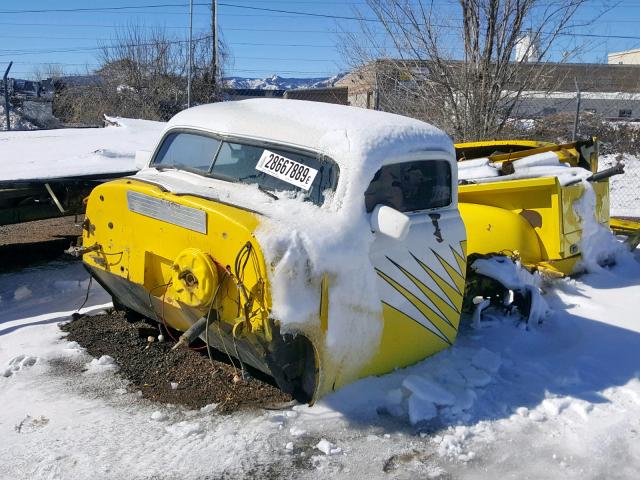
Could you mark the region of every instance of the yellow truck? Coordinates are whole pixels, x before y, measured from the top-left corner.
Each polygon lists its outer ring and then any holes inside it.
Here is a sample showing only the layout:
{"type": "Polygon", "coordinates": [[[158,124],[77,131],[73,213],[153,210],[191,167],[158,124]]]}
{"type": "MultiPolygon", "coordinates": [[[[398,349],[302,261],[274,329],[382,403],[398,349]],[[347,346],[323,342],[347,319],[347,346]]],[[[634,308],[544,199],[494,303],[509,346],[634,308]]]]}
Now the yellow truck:
{"type": "MultiPolygon", "coordinates": [[[[89,272],[112,296],[116,308],[134,311],[182,333],[178,344],[189,344],[197,337],[242,365],[248,365],[272,376],[280,387],[306,403],[366,375],[382,374],[416,362],[453,344],[458,333],[470,255],[515,254],[528,266],[568,274],[580,254],[580,220],[572,213],[571,202],[580,196],[582,185],[561,185],[556,178],[508,178],[498,183],[480,175],[458,187],[458,165],[481,165],[501,171],[496,175],[506,177],[520,168],[511,156],[496,158],[496,145],[466,144],[455,147],[444,133],[423,122],[387,113],[295,100],[251,100],[199,106],[179,113],[171,121],[139,174],[99,185],[89,196],[80,253],[89,272]]],[[[607,179],[597,184],[601,223],[608,221],[607,179]]],[[[577,167],[586,160],[594,171],[594,158],[573,148],[566,149],[577,167]]]]}

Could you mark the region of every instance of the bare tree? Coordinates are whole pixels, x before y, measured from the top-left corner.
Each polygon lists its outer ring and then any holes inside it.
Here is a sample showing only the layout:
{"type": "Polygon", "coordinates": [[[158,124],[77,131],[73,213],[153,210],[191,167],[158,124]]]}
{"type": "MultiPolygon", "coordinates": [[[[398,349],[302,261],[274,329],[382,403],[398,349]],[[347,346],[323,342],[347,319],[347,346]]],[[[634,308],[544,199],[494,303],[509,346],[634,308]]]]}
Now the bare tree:
{"type": "MultiPolygon", "coordinates": [[[[528,90],[554,90],[552,70],[556,64],[547,61],[553,48],[565,41],[579,20],[582,25],[590,23],[579,18],[578,13],[586,0],[459,0],[449,9],[434,0],[367,0],[369,14],[359,12],[361,31],[355,34],[344,34],[343,49],[347,59],[356,67],[362,76],[373,80],[377,94],[376,101],[378,108],[405,114],[431,121],[449,133],[457,140],[483,139],[493,137],[503,129],[514,112],[524,92],[528,90]]],[[[560,62],[568,60],[576,47],[568,49],[560,62]]]]}
{"type": "MultiPolygon", "coordinates": [[[[58,105],[57,112],[62,112],[67,122],[99,123],[104,114],[156,120],[167,120],[186,107],[187,67],[189,48],[188,41],[168,34],[165,28],[159,27],[146,28],[141,25],[133,24],[119,30],[111,40],[103,45],[98,57],[101,66],[80,87],[67,87],[56,99],[58,105]]],[[[193,46],[192,95],[195,104],[217,101],[221,98],[220,75],[213,77],[211,66],[212,45],[210,33],[194,37],[193,46]]],[[[220,48],[222,60],[227,58],[224,48],[220,48]]]]}
{"type": "Polygon", "coordinates": [[[64,68],[59,64],[51,63],[49,64],[39,65],[33,68],[31,77],[38,82],[48,79],[56,80],[64,76],[64,68]]]}

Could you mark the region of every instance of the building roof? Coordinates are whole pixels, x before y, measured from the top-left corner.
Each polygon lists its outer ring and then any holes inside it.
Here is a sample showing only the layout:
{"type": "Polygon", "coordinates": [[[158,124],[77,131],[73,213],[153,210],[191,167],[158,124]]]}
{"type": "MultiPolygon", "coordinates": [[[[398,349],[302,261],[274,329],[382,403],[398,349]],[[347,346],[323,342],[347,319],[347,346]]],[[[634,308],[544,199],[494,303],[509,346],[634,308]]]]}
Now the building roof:
{"type": "MultiPolygon", "coordinates": [[[[527,75],[527,71],[534,69],[544,69],[537,83],[540,91],[553,91],[576,92],[575,81],[577,81],[581,91],[602,92],[626,92],[633,93],[640,92],[640,64],[575,63],[530,62],[514,65],[523,72],[521,76],[517,71],[513,78],[513,86],[505,85],[507,90],[518,85],[522,77],[527,75]]],[[[370,62],[351,72],[335,84],[339,86],[348,86],[350,93],[372,90],[376,84],[376,72],[383,72],[382,78],[399,75],[402,70],[419,69],[428,67],[429,61],[381,59],[370,62]]],[[[454,60],[449,62],[453,68],[464,63],[460,61],[454,60]]]]}

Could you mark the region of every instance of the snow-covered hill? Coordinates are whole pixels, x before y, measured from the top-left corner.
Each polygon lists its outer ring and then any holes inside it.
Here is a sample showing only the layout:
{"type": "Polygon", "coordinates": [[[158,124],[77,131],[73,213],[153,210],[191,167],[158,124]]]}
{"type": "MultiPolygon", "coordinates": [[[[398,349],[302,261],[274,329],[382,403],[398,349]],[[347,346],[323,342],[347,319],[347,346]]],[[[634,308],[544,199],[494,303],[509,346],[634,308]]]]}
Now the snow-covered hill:
{"type": "Polygon", "coordinates": [[[324,88],[332,86],[345,75],[343,73],[330,77],[306,78],[288,78],[275,75],[265,78],[226,77],[224,80],[226,88],[247,89],[288,90],[306,88],[324,88]]]}

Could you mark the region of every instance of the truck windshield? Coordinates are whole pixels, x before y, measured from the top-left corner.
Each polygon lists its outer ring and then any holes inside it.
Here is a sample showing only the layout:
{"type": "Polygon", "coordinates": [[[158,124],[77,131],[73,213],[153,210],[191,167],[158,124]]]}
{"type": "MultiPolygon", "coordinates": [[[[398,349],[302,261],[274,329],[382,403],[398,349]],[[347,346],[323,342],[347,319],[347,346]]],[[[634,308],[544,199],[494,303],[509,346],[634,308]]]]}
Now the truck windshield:
{"type": "Polygon", "coordinates": [[[382,167],[375,175],[365,194],[365,203],[367,212],[371,212],[376,205],[380,204],[389,206],[401,212],[408,212],[445,207],[451,203],[452,178],[449,162],[442,160],[420,160],[389,165],[382,167]]]}
{"type": "Polygon", "coordinates": [[[258,185],[261,189],[265,189],[273,192],[284,191],[299,193],[306,199],[320,206],[324,201],[324,195],[327,190],[335,191],[338,175],[338,167],[334,162],[276,146],[263,146],[247,143],[223,141],[214,137],[198,133],[178,131],[169,133],[163,141],[152,163],[157,168],[167,167],[187,170],[227,181],[258,185]]]}

